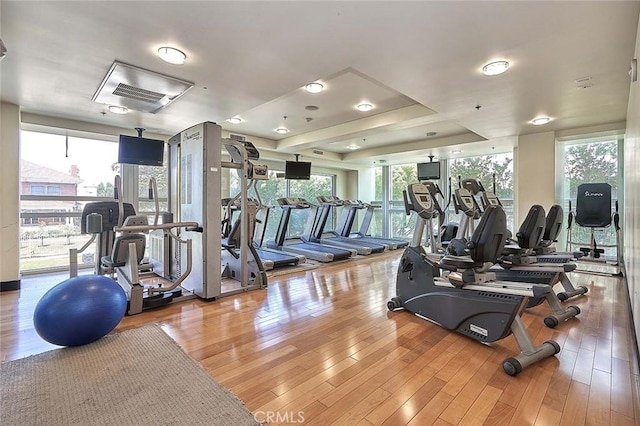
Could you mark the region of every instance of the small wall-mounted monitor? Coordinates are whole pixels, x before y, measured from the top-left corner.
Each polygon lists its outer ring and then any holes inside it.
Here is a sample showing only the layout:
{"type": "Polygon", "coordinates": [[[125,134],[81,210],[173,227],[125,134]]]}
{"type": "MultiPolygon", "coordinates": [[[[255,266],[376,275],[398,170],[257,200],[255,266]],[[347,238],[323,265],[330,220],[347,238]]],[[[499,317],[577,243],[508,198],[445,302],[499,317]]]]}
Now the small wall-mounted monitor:
{"type": "Polygon", "coordinates": [[[119,139],[118,162],[120,163],[155,166],[162,166],[164,154],[164,140],[149,139],[135,136],[120,135],[119,139]]]}
{"type": "Polygon", "coordinates": [[[309,180],[311,173],[311,162],[290,161],[286,161],[285,166],[285,179],[290,179],[309,180]]]}
{"type": "Polygon", "coordinates": [[[440,162],[430,162],[426,163],[417,163],[417,177],[419,181],[428,180],[435,180],[440,179],[441,174],[440,173],[440,162]]]}

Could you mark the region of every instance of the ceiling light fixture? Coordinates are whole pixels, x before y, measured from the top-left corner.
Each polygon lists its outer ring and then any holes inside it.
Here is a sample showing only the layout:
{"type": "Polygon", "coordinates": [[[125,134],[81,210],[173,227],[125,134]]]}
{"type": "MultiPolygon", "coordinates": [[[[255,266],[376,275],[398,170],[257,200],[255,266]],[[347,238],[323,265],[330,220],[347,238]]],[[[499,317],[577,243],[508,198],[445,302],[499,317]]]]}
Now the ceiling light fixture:
{"type": "Polygon", "coordinates": [[[242,122],[243,120],[239,117],[232,117],[226,120],[226,121],[232,124],[238,124],[242,122]]]}
{"type": "Polygon", "coordinates": [[[165,46],[158,49],[158,56],[164,61],[172,64],[181,65],[185,63],[186,57],[185,53],[175,48],[165,46]]]}
{"type": "Polygon", "coordinates": [[[279,134],[286,134],[290,131],[287,128],[281,127],[274,130],[274,131],[279,134]]]}
{"type": "Polygon", "coordinates": [[[311,83],[310,83],[305,86],[306,91],[310,93],[319,93],[323,90],[324,86],[321,83],[315,82],[311,83]]]}
{"type": "Polygon", "coordinates": [[[360,148],[361,147],[355,144],[350,144],[352,145],[348,145],[347,148],[351,150],[356,150],[360,148]]]}
{"type": "Polygon", "coordinates": [[[112,105],[108,107],[108,108],[111,113],[118,114],[127,114],[128,112],[128,108],[122,106],[118,106],[112,105]]]}
{"type": "Polygon", "coordinates": [[[501,60],[502,61],[496,61],[486,64],[482,69],[483,73],[488,76],[498,75],[503,73],[507,71],[509,67],[509,62],[501,60]]]}
{"type": "Polygon", "coordinates": [[[552,120],[548,117],[539,117],[534,119],[530,122],[534,125],[542,125],[546,124],[552,120]]]}
{"type": "Polygon", "coordinates": [[[371,104],[369,103],[362,103],[358,105],[355,108],[362,112],[366,112],[370,111],[375,107],[371,104]]]}

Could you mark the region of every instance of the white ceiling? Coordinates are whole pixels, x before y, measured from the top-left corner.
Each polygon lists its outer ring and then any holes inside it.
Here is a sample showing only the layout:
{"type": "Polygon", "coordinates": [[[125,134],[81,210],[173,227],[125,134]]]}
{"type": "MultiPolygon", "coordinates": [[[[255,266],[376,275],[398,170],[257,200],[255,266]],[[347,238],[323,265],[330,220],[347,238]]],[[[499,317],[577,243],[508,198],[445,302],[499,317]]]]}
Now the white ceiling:
{"type": "Polygon", "coordinates": [[[385,158],[391,162],[416,161],[416,156],[450,156],[452,145],[476,150],[514,146],[518,135],[625,121],[629,89],[628,68],[633,55],[640,3],[636,1],[407,2],[327,1],[272,2],[102,1],[0,1],[1,36],[9,52],[0,64],[1,100],[17,104],[26,112],[127,128],[140,127],[169,135],[202,121],[216,121],[232,133],[270,138],[279,153],[307,153],[314,149],[333,154],[329,158],[347,163],[371,164],[385,158]],[[195,83],[194,87],[157,114],[134,112],[121,116],[106,112],[106,106],[90,100],[115,60],[195,83]],[[183,66],[165,64],[154,53],[163,45],[173,45],[188,54],[183,66]],[[480,67],[494,59],[507,59],[512,67],[502,76],[485,77],[480,67]],[[314,96],[303,91],[304,84],[320,80],[328,90],[314,96]],[[539,115],[552,116],[553,122],[536,128],[529,121],[539,115]],[[377,107],[364,115],[354,109],[355,104],[365,100],[377,107]],[[589,76],[591,87],[581,90],[575,79],[589,76]],[[237,115],[245,121],[232,125],[224,120],[237,115]],[[291,132],[280,136],[273,130],[283,125],[291,132]],[[318,111],[305,111],[307,105],[318,105],[318,111]],[[346,147],[352,144],[361,146],[353,152],[346,147]]]}

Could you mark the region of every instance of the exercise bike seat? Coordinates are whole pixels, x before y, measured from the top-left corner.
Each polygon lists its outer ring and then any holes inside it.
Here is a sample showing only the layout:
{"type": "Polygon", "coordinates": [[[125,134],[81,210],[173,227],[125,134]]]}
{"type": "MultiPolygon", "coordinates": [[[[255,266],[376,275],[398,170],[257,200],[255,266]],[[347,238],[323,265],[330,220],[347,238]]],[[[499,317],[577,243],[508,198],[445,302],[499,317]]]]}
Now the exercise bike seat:
{"type": "Polygon", "coordinates": [[[138,265],[142,262],[146,245],[146,237],[142,234],[124,234],[115,239],[112,252],[112,256],[103,256],[101,259],[101,265],[106,272],[110,272],[116,267],[120,267],[124,266],[128,258],[128,252],[129,244],[133,242],[136,246],[137,260],[138,265]]]}
{"type": "Polygon", "coordinates": [[[501,207],[497,206],[489,206],[487,209],[467,246],[469,252],[469,256],[461,256],[447,255],[440,259],[438,266],[442,269],[454,271],[450,276],[449,283],[459,288],[467,284],[479,283],[488,280],[495,279],[495,275],[485,273],[489,266],[497,262],[499,254],[503,251],[506,240],[506,217],[501,207]]]}
{"type": "Polygon", "coordinates": [[[477,262],[472,259],[471,256],[464,256],[446,255],[440,259],[439,265],[444,269],[452,270],[463,269],[469,269],[481,267],[485,264],[482,262],[477,262]]]}
{"type": "MultiPolygon", "coordinates": [[[[111,254],[111,256],[103,256],[100,260],[101,264],[101,268],[104,273],[114,273],[114,268],[124,266],[129,256],[129,244],[134,243],[136,247],[137,263],[139,266],[142,262],[144,257],[146,246],[146,234],[130,232],[123,230],[119,236],[115,238],[111,254]]],[[[136,216],[128,216],[124,221],[122,229],[130,226],[148,225],[148,220],[146,216],[136,216]]]]}

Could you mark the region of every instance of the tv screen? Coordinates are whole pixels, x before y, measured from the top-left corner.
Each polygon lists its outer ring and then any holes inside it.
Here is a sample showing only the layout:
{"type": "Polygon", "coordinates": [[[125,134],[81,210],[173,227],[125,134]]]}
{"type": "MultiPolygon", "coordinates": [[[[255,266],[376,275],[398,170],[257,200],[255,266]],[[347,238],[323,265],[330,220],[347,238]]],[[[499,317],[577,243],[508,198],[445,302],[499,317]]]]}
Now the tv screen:
{"type": "Polygon", "coordinates": [[[440,162],[430,162],[426,163],[417,163],[417,176],[419,181],[440,179],[440,162]]]}
{"type": "Polygon", "coordinates": [[[149,139],[135,136],[120,135],[119,141],[118,162],[121,163],[142,165],[159,166],[163,166],[164,146],[164,140],[149,139]]]}
{"type": "Polygon", "coordinates": [[[311,169],[311,162],[286,161],[285,166],[285,179],[310,179],[311,169]]]}

